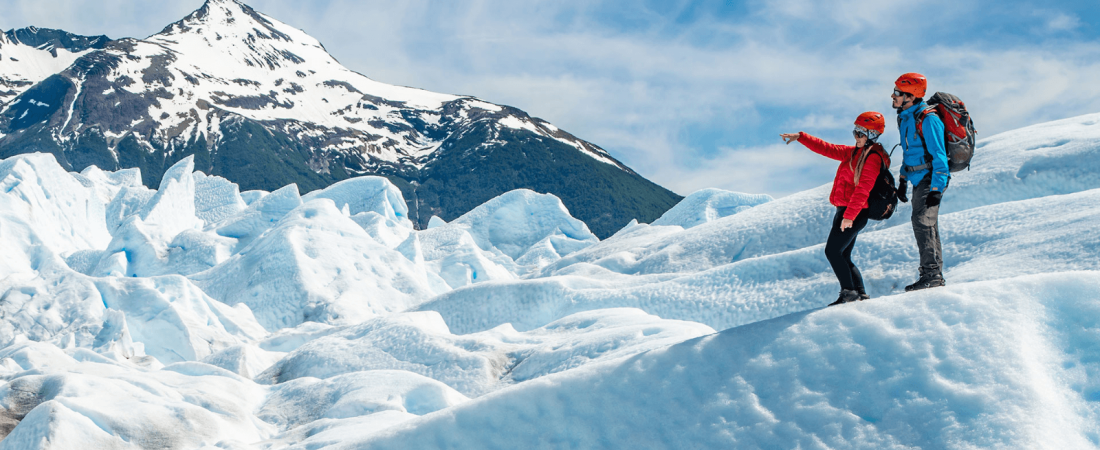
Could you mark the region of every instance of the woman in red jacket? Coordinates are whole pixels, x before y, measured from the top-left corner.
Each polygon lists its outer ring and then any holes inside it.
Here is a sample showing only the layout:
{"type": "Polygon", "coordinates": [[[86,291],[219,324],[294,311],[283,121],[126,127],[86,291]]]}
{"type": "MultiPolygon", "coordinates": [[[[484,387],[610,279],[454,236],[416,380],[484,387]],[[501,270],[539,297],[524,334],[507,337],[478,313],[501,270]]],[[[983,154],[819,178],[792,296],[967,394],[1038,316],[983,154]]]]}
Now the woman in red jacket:
{"type": "Polygon", "coordinates": [[[885,120],[882,114],[875,112],[865,112],[856,119],[853,134],[855,138],[855,146],[831,144],[803,132],[780,135],[788,145],[795,140],[818,154],[840,161],[829,200],[837,209],[825,248],[825,254],[842,286],[838,300],[829,306],[868,298],[860,272],[850,258],[858,234],[867,224],[868,218],[864,211],[868,204],[868,197],[882,167],[889,167],[889,159],[881,145],[876,142],[885,129],[885,120]]]}

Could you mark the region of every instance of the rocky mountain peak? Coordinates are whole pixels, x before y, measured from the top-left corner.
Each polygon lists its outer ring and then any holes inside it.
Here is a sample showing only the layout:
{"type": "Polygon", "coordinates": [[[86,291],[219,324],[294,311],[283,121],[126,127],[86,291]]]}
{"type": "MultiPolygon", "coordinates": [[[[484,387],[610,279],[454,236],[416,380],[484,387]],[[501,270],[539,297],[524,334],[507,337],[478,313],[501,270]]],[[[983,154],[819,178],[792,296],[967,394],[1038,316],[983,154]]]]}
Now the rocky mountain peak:
{"type": "Polygon", "coordinates": [[[20,44],[49,52],[56,58],[58,49],[64,49],[74,53],[80,52],[90,49],[103,49],[110,40],[106,35],[93,36],[83,36],[56,29],[40,28],[31,26],[23,28],[9,30],[0,34],[0,45],[7,44],[20,44]]]}
{"type": "Polygon", "coordinates": [[[170,36],[182,33],[205,31],[232,35],[236,35],[243,31],[246,35],[251,31],[255,32],[252,36],[262,39],[278,39],[291,41],[291,37],[278,30],[287,26],[258,12],[249,6],[234,0],[207,0],[201,7],[182,19],[170,25],[155,36],[170,36]]]}
{"type": "Polygon", "coordinates": [[[104,48],[112,41],[106,36],[81,36],[61,30],[31,27],[0,31],[0,111],[14,99],[35,84],[67,68],[81,56],[93,51],[104,48]]]}

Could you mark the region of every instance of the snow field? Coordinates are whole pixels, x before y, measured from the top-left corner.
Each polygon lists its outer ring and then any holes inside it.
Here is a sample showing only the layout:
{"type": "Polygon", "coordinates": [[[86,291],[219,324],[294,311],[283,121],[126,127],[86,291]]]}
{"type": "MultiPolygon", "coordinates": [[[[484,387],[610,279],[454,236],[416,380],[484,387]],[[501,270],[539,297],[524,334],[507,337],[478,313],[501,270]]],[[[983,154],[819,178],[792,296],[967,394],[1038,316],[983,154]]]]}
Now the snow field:
{"type": "MultiPolygon", "coordinates": [[[[703,323],[720,330],[826,305],[836,299],[839,289],[824,254],[824,243],[797,250],[741,260],[702,271],[656,278],[601,276],[608,270],[598,266],[586,272],[562,276],[472,286],[440,295],[418,309],[438,311],[457,334],[475,332],[503,323],[510,323],[518,329],[529,329],[576,312],[603,308],[636,307],[664,318],[703,323]]],[[[1027,274],[1081,270],[1100,270],[1100,237],[1092,231],[1100,220],[1100,188],[1074,194],[998,204],[941,216],[941,233],[944,237],[945,278],[951,283],[1011,278],[1027,274]]],[[[896,293],[917,278],[918,257],[908,223],[894,227],[861,233],[852,257],[862,270],[868,291],[873,297],[896,293]]],[[[583,263],[577,263],[573,270],[583,270],[583,263]]],[[[658,236],[666,230],[653,230],[658,236]]]]}
{"type": "Polygon", "coordinates": [[[833,213],[826,186],[779,199],[709,190],[695,193],[652,225],[633,223],[601,243],[552,196],[519,190],[498,197],[448,224],[436,219],[428,230],[413,230],[399,190],[382,177],[358,177],[303,196],[293,184],[273,192],[241,192],[232,182],[195,172],[190,157],[174,165],[156,191],[142,186],[137,171],[65,173],[50,155],[22,155],[0,162],[0,349],[0,431],[10,432],[0,448],[61,448],[87,442],[102,448],[622,448],[1096,448],[1100,440],[1097,424],[1097,314],[1100,184],[1095,168],[1099,114],[1014,131],[982,141],[972,171],[955,174],[941,217],[948,288],[901,295],[901,287],[915,279],[916,256],[906,205],[889,221],[874,224],[861,234],[854,256],[875,300],[821,310],[838,290],[821,248],[833,213]]]}
{"type": "Polygon", "coordinates": [[[180,363],[156,371],[141,371],[101,357],[96,361],[94,354],[80,348],[71,356],[50,345],[30,342],[7,347],[1,354],[4,362],[20,360],[15,372],[6,374],[12,379],[0,389],[0,403],[8,414],[22,421],[0,444],[0,449],[61,448],[167,448],[198,448],[225,440],[240,439],[244,442],[257,442],[274,427],[256,419],[251,412],[263,402],[265,391],[247,380],[220,369],[194,363],[180,363]],[[49,360],[52,371],[44,374],[34,361],[49,360]]]}
{"type": "Polygon", "coordinates": [[[635,309],[616,309],[578,313],[529,332],[519,332],[507,324],[480,333],[453,335],[438,313],[432,311],[397,314],[367,321],[311,340],[298,347],[255,378],[256,382],[276,384],[305,377],[324,379],[365,370],[400,370],[415,373],[438,380],[470,397],[480,396],[504,386],[591,363],[624,357],[710,333],[714,330],[698,323],[664,320],[635,309]]]}
{"type": "Polygon", "coordinates": [[[809,310],[728,330],[629,358],[541,378],[414,420],[365,439],[346,442],[331,448],[705,448],[946,448],[1095,448],[1099,440],[1096,396],[1099,349],[1093,344],[1100,328],[1100,271],[1022,276],[1010,280],[973,283],[824,309],[809,310]]]}

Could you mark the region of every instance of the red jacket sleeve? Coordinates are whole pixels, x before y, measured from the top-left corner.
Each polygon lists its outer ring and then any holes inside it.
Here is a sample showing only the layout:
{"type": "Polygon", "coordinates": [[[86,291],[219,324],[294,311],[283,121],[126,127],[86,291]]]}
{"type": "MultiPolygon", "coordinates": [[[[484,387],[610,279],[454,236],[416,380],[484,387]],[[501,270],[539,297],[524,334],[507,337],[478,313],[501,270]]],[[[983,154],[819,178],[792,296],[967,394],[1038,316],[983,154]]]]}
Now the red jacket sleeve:
{"type": "Polygon", "coordinates": [[[853,191],[844,214],[844,218],[850,220],[854,221],[862,210],[864,209],[870,193],[878,177],[883,165],[882,159],[877,151],[872,151],[865,161],[862,171],[860,175],[858,184],[853,191]]]}
{"type": "Polygon", "coordinates": [[[824,141],[807,133],[801,132],[798,142],[802,144],[814,152],[835,160],[842,162],[846,160],[851,153],[856,148],[853,146],[848,146],[833,144],[824,141]]]}

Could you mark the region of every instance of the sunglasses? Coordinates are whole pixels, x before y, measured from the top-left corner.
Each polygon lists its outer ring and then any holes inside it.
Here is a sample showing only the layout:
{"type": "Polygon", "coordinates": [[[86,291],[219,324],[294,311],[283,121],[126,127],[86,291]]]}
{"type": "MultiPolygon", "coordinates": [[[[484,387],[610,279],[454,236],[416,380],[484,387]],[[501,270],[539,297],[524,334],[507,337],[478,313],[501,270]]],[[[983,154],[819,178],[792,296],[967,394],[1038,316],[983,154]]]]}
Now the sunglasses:
{"type": "Polygon", "coordinates": [[[902,92],[897,89],[894,89],[893,92],[892,96],[902,97],[906,95],[906,93],[902,92]]]}
{"type": "Polygon", "coordinates": [[[860,126],[856,126],[852,133],[853,137],[857,138],[864,137],[872,141],[874,141],[881,135],[878,133],[860,126]]]}

